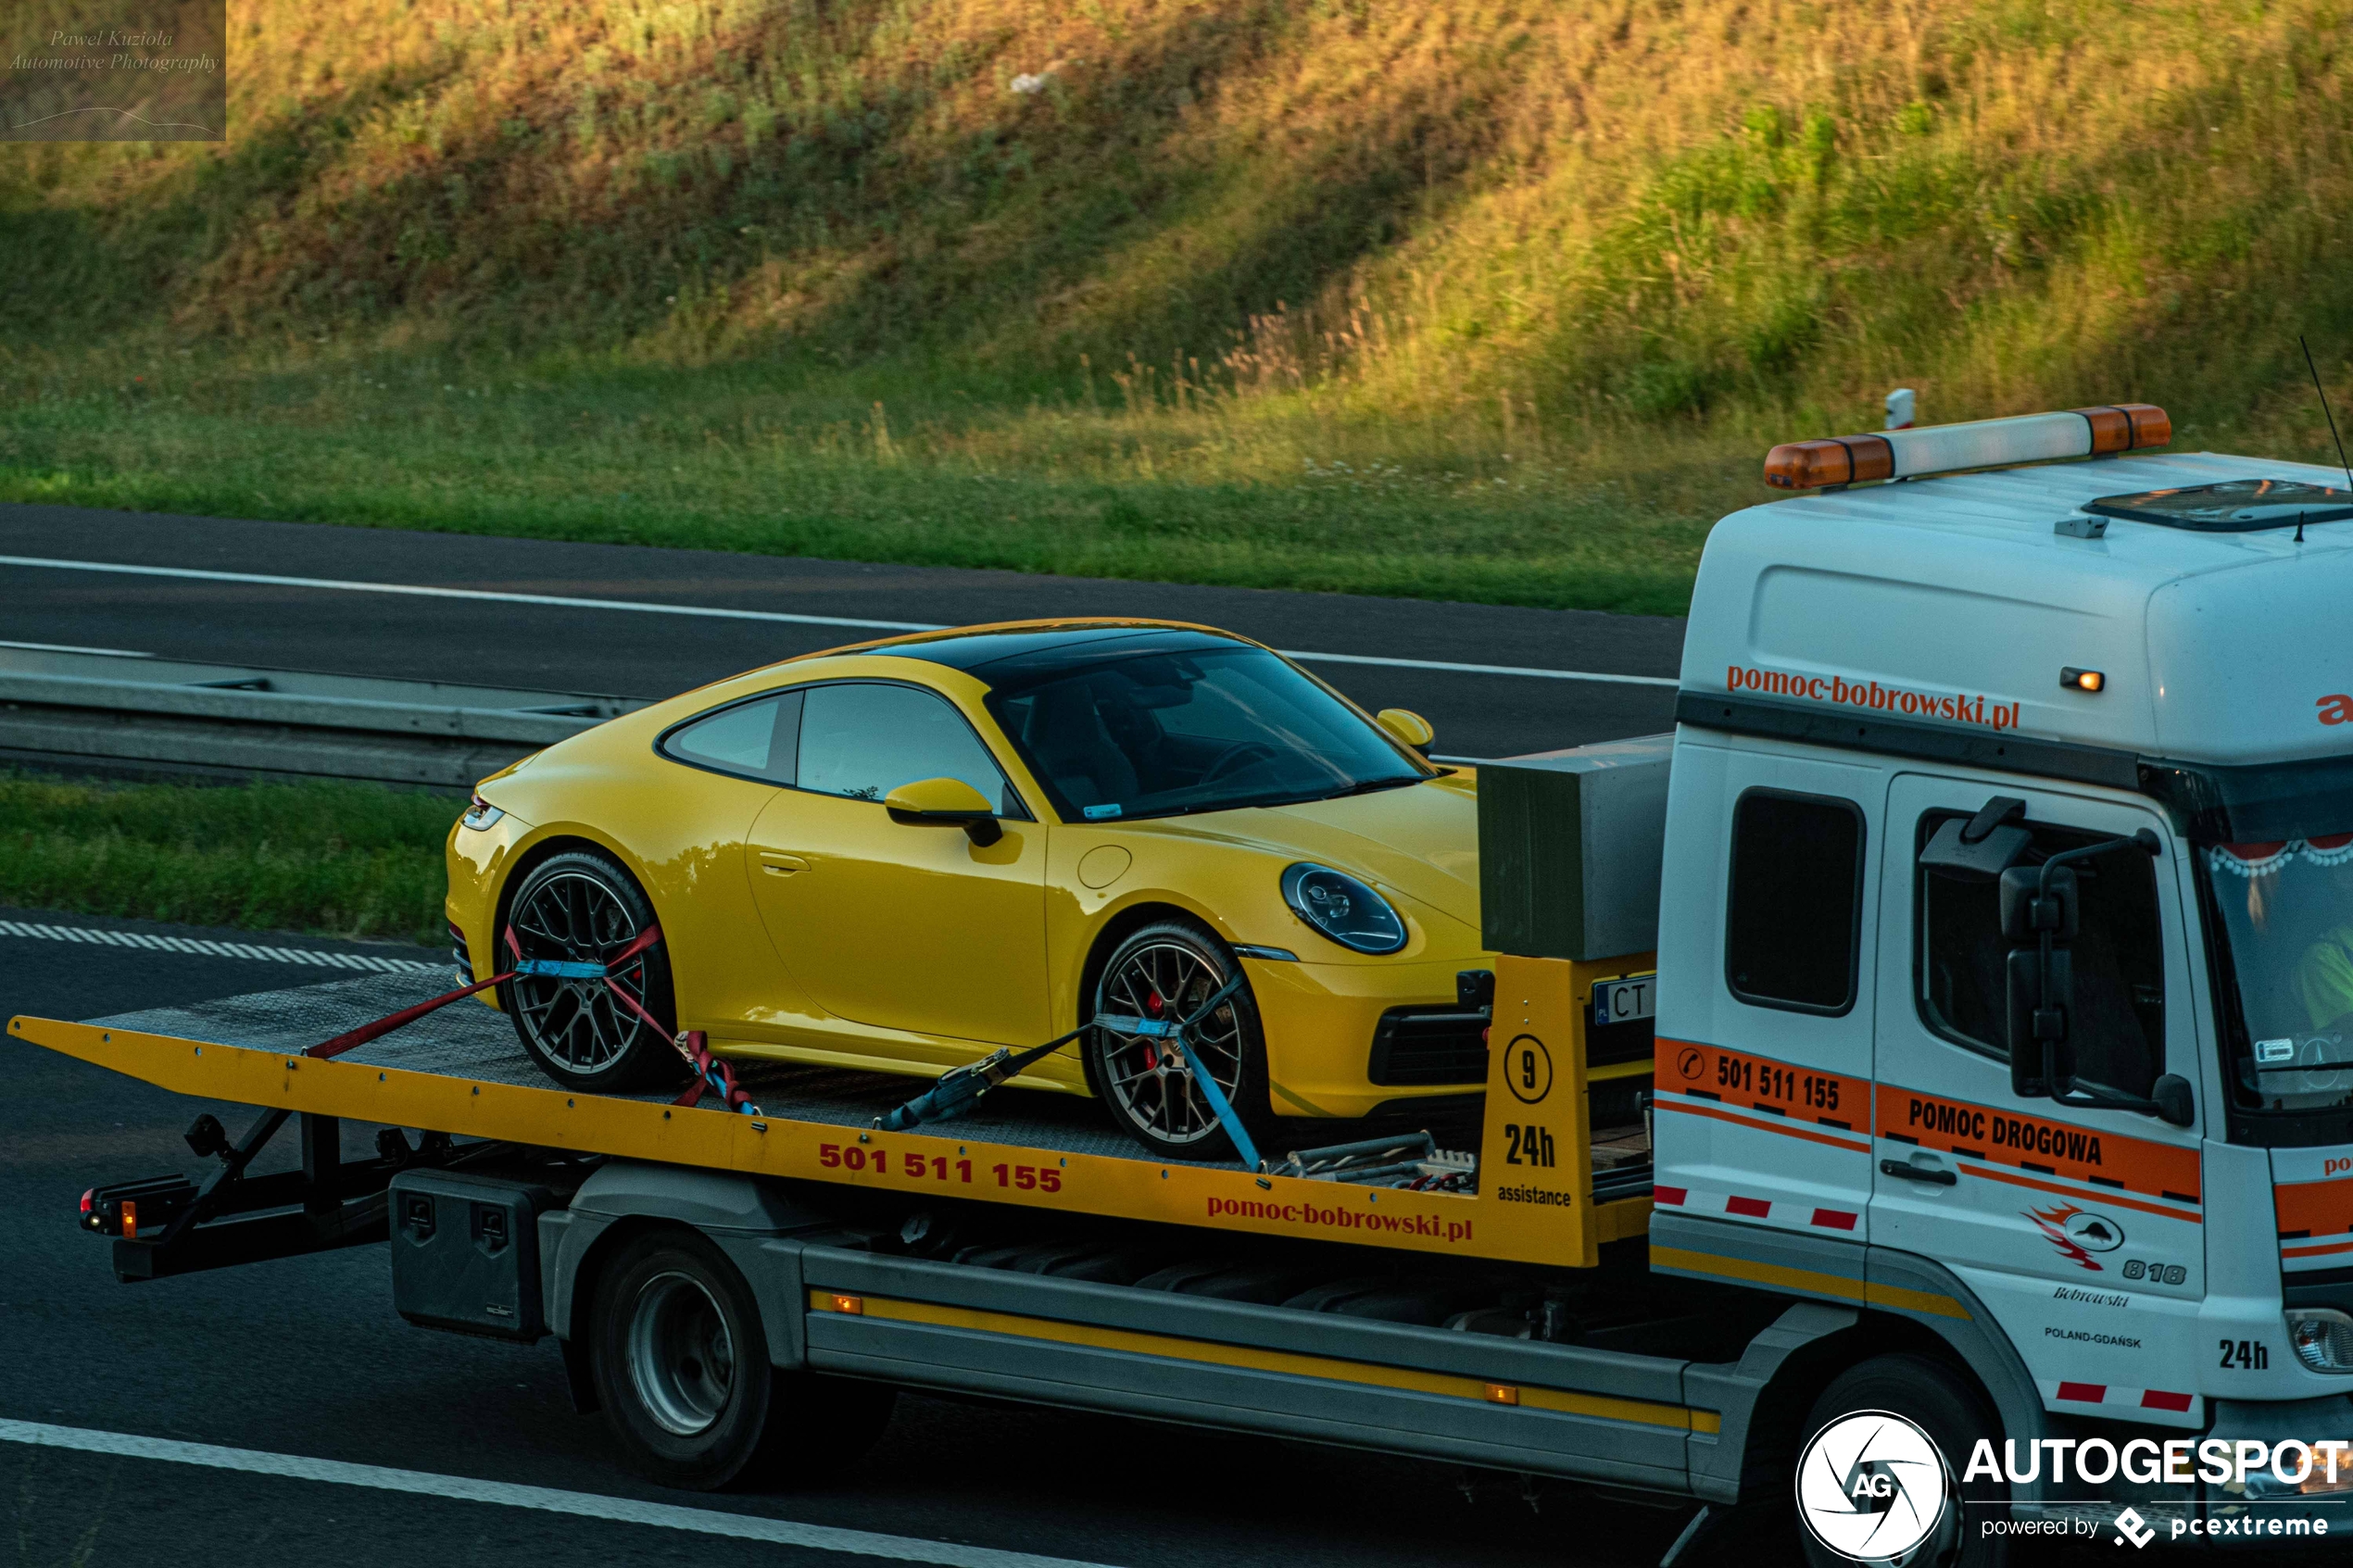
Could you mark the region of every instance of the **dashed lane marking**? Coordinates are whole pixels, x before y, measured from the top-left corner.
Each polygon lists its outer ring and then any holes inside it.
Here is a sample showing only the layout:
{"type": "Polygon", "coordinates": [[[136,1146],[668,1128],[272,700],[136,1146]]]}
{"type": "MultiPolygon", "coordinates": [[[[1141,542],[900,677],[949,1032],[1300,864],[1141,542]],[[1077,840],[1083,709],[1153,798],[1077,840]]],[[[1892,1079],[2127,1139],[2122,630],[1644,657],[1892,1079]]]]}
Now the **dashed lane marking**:
{"type": "Polygon", "coordinates": [[[384,957],[113,930],[0,920],[0,935],[44,940],[65,941],[210,957],[340,968],[368,972],[402,973],[434,972],[450,966],[444,963],[384,957]]]}

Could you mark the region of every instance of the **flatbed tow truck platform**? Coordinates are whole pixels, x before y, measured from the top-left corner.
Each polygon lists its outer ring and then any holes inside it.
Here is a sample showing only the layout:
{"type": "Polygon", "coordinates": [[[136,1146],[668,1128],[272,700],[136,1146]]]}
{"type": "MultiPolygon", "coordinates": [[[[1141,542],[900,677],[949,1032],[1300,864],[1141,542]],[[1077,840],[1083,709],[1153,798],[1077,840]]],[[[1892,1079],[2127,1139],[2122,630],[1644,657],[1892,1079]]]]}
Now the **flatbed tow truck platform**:
{"type": "MultiPolygon", "coordinates": [[[[581,1408],[610,1407],[625,1380],[595,1368],[615,1248],[664,1233],[715,1247],[736,1269],[761,1343],[779,1374],[1018,1399],[1304,1437],[1730,1503],[1738,1490],[1755,1399],[1781,1358],[1846,1315],[1755,1292],[1653,1279],[1641,1257],[1651,1192],[1642,1104],[1649,1060],[1587,1066],[1584,1034],[1595,984],[1642,974],[1646,958],[1597,964],[1529,960],[1503,970],[1493,1063],[1483,1129],[1485,1158],[1470,1191],[1431,1191],[1294,1175],[1150,1157],[1075,1097],[1001,1089],[964,1117],[903,1134],[875,1127],[921,1080],[824,1068],[749,1064],[741,1079],[761,1111],[570,1091],[547,1083],[497,1012],[459,1003],[330,1060],[303,1055],[310,1046],[431,996],[429,977],[375,976],[81,1022],[17,1017],[14,1035],[191,1097],[257,1106],[262,1122],[239,1143],[219,1126],[190,1140],[224,1167],[206,1186],[166,1179],[99,1190],[120,1275],[136,1280],[390,1238],[397,1307],[415,1323],[522,1340],[558,1336],[581,1408]],[[461,1258],[456,1285],[430,1273],[438,1204],[473,1211],[438,1225],[505,1258],[497,1268],[461,1258]],[[243,1160],[290,1119],[301,1132],[302,1168],[240,1179],[243,1160]],[[383,1127],[374,1161],[345,1159],[343,1123],[383,1127]],[[127,1223],[107,1192],[149,1195],[127,1223]],[[1597,1159],[1592,1105],[1606,1111],[1597,1159]]],[[[709,1469],[669,1472],[615,1421],[641,1470],[699,1486],[709,1469]]]]}

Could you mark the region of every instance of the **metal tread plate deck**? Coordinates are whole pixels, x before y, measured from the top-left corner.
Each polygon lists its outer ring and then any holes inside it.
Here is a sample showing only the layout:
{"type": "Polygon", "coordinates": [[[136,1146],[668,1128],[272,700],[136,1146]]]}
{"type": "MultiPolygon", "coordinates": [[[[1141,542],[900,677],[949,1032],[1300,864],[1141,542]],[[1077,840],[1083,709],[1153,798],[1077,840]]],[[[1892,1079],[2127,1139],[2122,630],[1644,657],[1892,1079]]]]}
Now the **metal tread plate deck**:
{"type": "MultiPolygon", "coordinates": [[[[428,975],[372,976],[148,1010],[90,1021],[94,1026],[292,1054],[447,990],[446,974],[428,975]]],[[[522,1047],[508,1016],[472,1000],[454,1004],[344,1054],[338,1061],[452,1075],[486,1083],[546,1088],[551,1082],[522,1047]]],[[[804,1121],[859,1130],[923,1090],[921,1077],[792,1063],[736,1059],[730,1063],[755,1103],[804,1121]]],[[[1100,1106],[1079,1097],[1009,1087],[991,1092],[973,1113],[946,1125],[960,1135],[1065,1153],[1143,1159],[1133,1141],[1109,1124],[1100,1106]]],[[[674,1090],[623,1098],[666,1106],[674,1090]]]]}
{"type": "Polygon", "coordinates": [[[1562,1047],[1558,1091],[1541,1106],[1491,1090],[1484,1147],[1503,1148],[1506,1114],[1518,1128],[1543,1114],[1557,1130],[1560,1167],[1485,1182],[1477,1195],[1417,1192],[1252,1173],[1238,1167],[1152,1160],[1101,1121],[1101,1108],[1075,1097],[1002,1091],[983,1112],[923,1134],[879,1134],[867,1124],[910,1094],[918,1079],[765,1064],[748,1077],[763,1115],[566,1090],[550,1084],[521,1051],[502,1014],[458,1005],[331,1060],[300,1055],[310,1046],[435,992],[429,977],[375,976],[81,1023],[19,1016],[9,1022],[12,1035],[170,1089],[199,1098],[585,1153],[1257,1235],[1286,1236],[1474,1259],[1591,1267],[1598,1243],[1643,1234],[1651,1205],[1646,1194],[1596,1203],[1588,1159],[1577,989],[1591,986],[1581,966],[1553,960],[1517,960],[1558,971],[1527,991],[1543,994],[1514,1048],[1547,1033],[1562,1047]]]}

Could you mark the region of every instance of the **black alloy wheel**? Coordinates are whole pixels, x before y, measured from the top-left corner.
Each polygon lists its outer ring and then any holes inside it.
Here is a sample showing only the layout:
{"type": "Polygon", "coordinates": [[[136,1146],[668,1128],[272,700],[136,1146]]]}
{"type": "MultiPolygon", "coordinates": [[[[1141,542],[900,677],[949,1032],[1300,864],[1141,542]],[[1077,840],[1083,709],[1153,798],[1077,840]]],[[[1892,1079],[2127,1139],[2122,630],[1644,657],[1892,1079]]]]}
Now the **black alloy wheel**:
{"type": "MultiPolygon", "coordinates": [[[[610,978],[663,1027],[657,1030],[598,978],[524,975],[501,985],[498,995],[524,1048],[549,1076],[566,1087],[595,1092],[622,1092],[677,1081],[686,1068],[673,1044],[674,1007],[669,962],[661,943],[634,957],[610,978]]],[[[554,855],[529,870],[510,902],[507,922],[523,958],[603,963],[616,958],[656,920],[651,907],[632,879],[607,856],[580,849],[554,855]]],[[[501,930],[495,962],[505,968],[515,957],[501,930]]]]}
{"type": "MultiPolygon", "coordinates": [[[[1263,1031],[1247,983],[1187,1034],[1183,1052],[1172,1052],[1162,1036],[1101,1024],[1087,1035],[1086,1062],[1090,1085],[1122,1128],[1156,1156],[1189,1160],[1235,1159],[1236,1150],[1195,1074],[1209,1073],[1254,1142],[1265,1143],[1272,1130],[1263,1031]]],[[[1126,936],[1103,965],[1093,997],[1094,1017],[1174,1022],[1190,1017],[1238,971],[1239,960],[1216,936],[1189,921],[1169,920],[1146,926],[1126,936]]]]}

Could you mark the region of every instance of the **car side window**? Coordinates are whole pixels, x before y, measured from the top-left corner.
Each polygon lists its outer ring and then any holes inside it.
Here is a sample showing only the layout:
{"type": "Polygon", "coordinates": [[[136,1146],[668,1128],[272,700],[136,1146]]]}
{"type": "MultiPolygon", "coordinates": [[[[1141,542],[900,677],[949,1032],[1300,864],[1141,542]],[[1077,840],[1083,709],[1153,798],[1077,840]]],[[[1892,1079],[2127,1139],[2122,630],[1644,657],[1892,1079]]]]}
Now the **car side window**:
{"type": "Polygon", "coordinates": [[[903,784],[940,777],[955,778],[970,784],[1008,816],[1027,816],[1018,798],[968,721],[944,697],[914,687],[892,684],[848,682],[808,687],[799,729],[798,787],[813,792],[877,801],[903,784]]]}
{"type": "Polygon", "coordinates": [[[1857,805],[1843,798],[1753,787],[1734,804],[1725,949],[1727,985],[1735,997],[1752,1005],[1834,1015],[1848,1012],[1856,1001],[1865,821],[1857,805]]]}
{"type": "MultiPolygon", "coordinates": [[[[2131,1095],[2146,1096],[2164,1069],[2164,939],[2153,862],[2148,856],[2118,854],[2073,862],[2079,887],[2079,935],[2071,945],[2074,999],[2068,1025],[2079,1078],[2131,1095]]],[[[1922,868],[1917,879],[1915,969],[1919,1015],[1931,1033],[2007,1062],[2007,947],[2000,929],[1999,884],[1922,868]]],[[[2033,838],[2020,864],[2036,866],[2054,853],[2102,841],[2111,835],[2029,822],[2033,838]]],[[[1919,822],[1916,855],[1947,819],[1967,813],[1929,812],[1919,822]]]]}
{"type": "Polygon", "coordinates": [[[735,704],[673,730],[661,742],[661,749],[676,759],[726,772],[740,774],[787,785],[795,784],[795,764],[804,694],[793,691],[735,704]]]}

